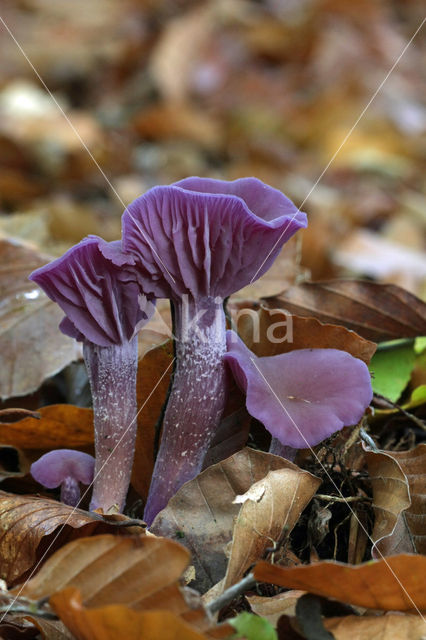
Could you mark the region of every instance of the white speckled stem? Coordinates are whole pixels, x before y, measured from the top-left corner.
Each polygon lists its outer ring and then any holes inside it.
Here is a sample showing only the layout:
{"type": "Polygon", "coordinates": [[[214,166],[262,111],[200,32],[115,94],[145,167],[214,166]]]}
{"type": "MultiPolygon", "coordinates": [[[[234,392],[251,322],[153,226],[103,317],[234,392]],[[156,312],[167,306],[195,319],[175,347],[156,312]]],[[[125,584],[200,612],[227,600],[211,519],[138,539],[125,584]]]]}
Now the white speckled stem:
{"type": "Polygon", "coordinates": [[[61,485],[61,489],[60,496],[61,502],[70,506],[74,507],[78,506],[80,499],[80,489],[79,482],[75,478],[71,477],[66,477],[61,485]]]}
{"type": "Polygon", "coordinates": [[[166,506],[169,500],[184,483],[194,478],[201,470],[204,458],[213,436],[220,422],[226,399],[226,375],[223,358],[226,349],[225,326],[225,318],[221,299],[207,298],[197,302],[183,300],[182,304],[175,303],[176,365],[172,387],[164,418],[161,442],[154,470],[144,515],[145,522],[151,524],[158,512],[166,506]]]}
{"type": "Polygon", "coordinates": [[[294,461],[298,450],[295,448],[288,446],[282,444],[277,438],[273,437],[271,441],[269,449],[269,453],[280,456],[290,461],[294,461]]]}
{"type": "Polygon", "coordinates": [[[84,356],[92,392],[94,415],[95,443],[95,469],[93,490],[90,509],[102,508],[105,513],[112,507],[121,512],[124,506],[131,475],[137,426],[136,382],[137,368],[137,336],[129,342],[108,347],[102,347],[89,343],[84,343],[84,356]]]}

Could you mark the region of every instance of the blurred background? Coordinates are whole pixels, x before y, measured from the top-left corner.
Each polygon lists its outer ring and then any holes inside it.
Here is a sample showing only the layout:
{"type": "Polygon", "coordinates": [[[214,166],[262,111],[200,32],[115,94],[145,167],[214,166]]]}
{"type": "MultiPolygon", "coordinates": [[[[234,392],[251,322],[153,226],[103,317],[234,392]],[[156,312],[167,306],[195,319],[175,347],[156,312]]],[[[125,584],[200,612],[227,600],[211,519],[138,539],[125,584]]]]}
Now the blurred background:
{"type": "MultiPolygon", "coordinates": [[[[426,26],[419,32],[326,171],[326,167],[424,18],[424,3],[419,0],[357,0],[168,0],[2,0],[0,30],[0,233],[33,243],[46,254],[56,256],[90,232],[110,240],[118,238],[123,207],[153,185],[169,183],[193,174],[228,179],[253,175],[280,189],[309,214],[309,226],[293,253],[301,267],[297,273],[316,279],[353,274],[402,285],[423,298],[426,294],[425,230],[426,26]],[[58,104],[52,100],[31,65],[45,82],[58,104]]],[[[276,274],[281,283],[288,276],[276,274]]]]}

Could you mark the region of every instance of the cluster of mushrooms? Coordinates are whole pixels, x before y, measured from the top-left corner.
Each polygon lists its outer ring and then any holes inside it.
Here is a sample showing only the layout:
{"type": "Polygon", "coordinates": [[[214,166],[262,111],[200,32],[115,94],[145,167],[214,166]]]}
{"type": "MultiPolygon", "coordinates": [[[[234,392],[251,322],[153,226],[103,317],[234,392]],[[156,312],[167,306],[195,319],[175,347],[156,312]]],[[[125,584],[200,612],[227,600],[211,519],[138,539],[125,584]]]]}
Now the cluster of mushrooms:
{"type": "Polygon", "coordinates": [[[167,186],[156,186],[130,204],[122,216],[122,241],[108,242],[90,235],[57,259],[33,272],[30,276],[65,312],[60,331],[83,343],[83,353],[91,387],[94,413],[95,459],[81,452],[68,450],[50,452],[32,465],[33,476],[47,488],[62,485],[61,499],[69,504],[79,504],[79,483],[93,484],[90,508],[105,512],[124,509],[134,458],[137,410],[136,389],[138,332],[153,315],[156,298],[169,298],[172,303],[176,358],[173,380],[162,424],[162,434],[144,514],[145,521],[150,524],[180,487],[198,474],[223,414],[231,373],[245,394],[248,412],[264,424],[272,436],[271,452],[278,453],[314,445],[344,426],[357,423],[372,399],[370,375],[365,363],[343,351],[332,349],[304,349],[270,357],[256,357],[233,331],[227,331],[223,303],[226,298],[266,272],[287,240],[307,224],[306,215],[279,191],[252,177],[231,181],[192,177],[167,186]]]}

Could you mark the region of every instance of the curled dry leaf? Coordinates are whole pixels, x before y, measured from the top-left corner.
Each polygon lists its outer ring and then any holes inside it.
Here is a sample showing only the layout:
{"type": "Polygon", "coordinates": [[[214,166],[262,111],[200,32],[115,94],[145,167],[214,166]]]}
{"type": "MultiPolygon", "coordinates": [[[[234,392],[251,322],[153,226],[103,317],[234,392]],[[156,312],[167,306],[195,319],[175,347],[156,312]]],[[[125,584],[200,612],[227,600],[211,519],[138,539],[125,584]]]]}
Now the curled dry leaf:
{"type": "Polygon", "coordinates": [[[135,611],[122,605],[111,605],[94,608],[86,608],[82,603],[81,597],[77,589],[69,587],[51,597],[50,604],[73,635],[78,640],[115,640],[121,637],[127,640],[160,640],[203,640],[208,637],[194,629],[187,623],[175,614],[166,610],[144,611],[135,611]]]}
{"type": "Polygon", "coordinates": [[[331,348],[343,350],[360,359],[368,364],[376,349],[376,345],[344,327],[333,324],[325,324],[314,318],[308,318],[289,314],[279,309],[273,309],[262,306],[257,313],[256,323],[252,311],[248,314],[240,312],[238,316],[238,332],[248,347],[258,356],[271,356],[299,349],[312,348],[331,348]],[[258,331],[259,339],[257,339],[256,331],[258,331]]]}
{"type": "Polygon", "coordinates": [[[189,548],[192,554],[196,572],[195,587],[203,593],[225,577],[227,562],[226,546],[233,540],[234,520],[243,508],[249,519],[241,518],[234,532],[238,540],[233,551],[234,557],[228,583],[236,579],[253,562],[260,557],[264,548],[271,545],[271,537],[278,538],[287,520],[290,531],[310,497],[310,490],[314,492],[318,482],[315,477],[280,457],[246,448],[227,459],[208,468],[193,480],[185,484],[171,500],[166,508],[158,514],[151,528],[154,533],[176,539],[189,548]],[[264,482],[264,490],[258,503],[245,502],[242,506],[234,502],[236,497],[246,493],[258,481],[264,482]],[[281,470],[271,477],[267,474],[281,470]],[[239,548],[248,543],[248,549],[239,548]],[[258,528],[257,534],[252,528],[258,528]]]}
{"type": "Polygon", "coordinates": [[[42,407],[39,411],[39,418],[27,417],[15,423],[0,422],[0,439],[3,444],[12,444],[21,448],[34,449],[77,448],[92,444],[94,439],[93,428],[93,410],[75,406],[58,404],[42,407]]]}
{"type": "Polygon", "coordinates": [[[293,589],[301,589],[317,595],[333,598],[342,602],[367,608],[394,611],[426,610],[426,593],[424,587],[424,577],[426,570],[426,556],[410,554],[402,554],[358,565],[349,565],[332,561],[320,561],[315,564],[285,568],[262,561],[254,567],[254,575],[256,580],[270,583],[293,589]]]}
{"type": "Polygon", "coordinates": [[[2,356],[2,366],[0,370],[0,395],[2,399],[28,394],[36,390],[46,378],[52,376],[78,357],[79,348],[74,341],[64,335],[57,329],[64,315],[55,303],[51,302],[39,288],[28,280],[28,273],[47,262],[48,258],[39,254],[32,249],[11,240],[0,239],[0,352],[2,356]]]}
{"type": "Polygon", "coordinates": [[[373,506],[375,513],[375,521],[372,537],[374,544],[372,552],[373,557],[408,552],[426,553],[426,481],[424,472],[426,461],[426,444],[421,444],[412,450],[399,452],[387,451],[374,452],[369,450],[365,453],[373,492],[373,506]]]}
{"type": "Polygon", "coordinates": [[[13,495],[0,491],[0,555],[2,559],[0,576],[9,584],[15,583],[19,578],[23,579],[36,564],[46,550],[46,557],[52,554],[58,546],[77,537],[104,533],[113,531],[122,534],[128,534],[126,528],[118,527],[112,523],[108,523],[98,514],[85,512],[52,500],[26,496],[13,495]]]}
{"type": "Polygon", "coordinates": [[[317,318],[321,321],[345,326],[368,340],[379,342],[401,338],[426,335],[426,304],[414,295],[395,285],[389,285],[360,280],[329,280],[331,281],[307,282],[288,288],[278,296],[267,298],[263,301],[271,308],[282,308],[293,314],[317,318]]]}
{"type": "Polygon", "coordinates": [[[274,542],[278,542],[284,533],[288,535],[296,524],[301,514],[321,484],[321,480],[307,472],[297,468],[283,468],[268,472],[265,478],[252,485],[246,494],[247,498],[243,503],[235,521],[228,565],[223,587],[225,589],[239,581],[250,566],[263,556],[268,547],[273,547],[274,542]]]}
{"type": "Polygon", "coordinates": [[[426,633],[426,621],[417,615],[406,615],[389,614],[382,616],[348,616],[341,618],[330,618],[323,621],[325,628],[333,634],[335,640],[353,640],[356,638],[362,638],[362,640],[386,640],[392,638],[392,640],[423,640],[426,633]]]}

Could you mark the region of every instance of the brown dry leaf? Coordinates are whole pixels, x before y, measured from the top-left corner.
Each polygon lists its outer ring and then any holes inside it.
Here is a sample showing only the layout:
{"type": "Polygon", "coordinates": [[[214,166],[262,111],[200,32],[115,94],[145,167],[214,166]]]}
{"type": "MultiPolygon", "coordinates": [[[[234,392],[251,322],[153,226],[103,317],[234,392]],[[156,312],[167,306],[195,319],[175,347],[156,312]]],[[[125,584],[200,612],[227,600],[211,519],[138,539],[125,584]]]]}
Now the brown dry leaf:
{"type": "Polygon", "coordinates": [[[263,556],[267,548],[273,546],[273,542],[279,540],[284,532],[287,536],[296,524],[301,514],[317,490],[322,481],[304,470],[284,468],[268,472],[267,476],[251,486],[249,490],[242,496],[237,496],[236,501],[243,503],[235,521],[228,565],[223,587],[225,589],[239,581],[243,577],[246,570],[257,560],[263,556]]]}
{"type": "Polygon", "coordinates": [[[66,628],[62,621],[58,620],[51,620],[40,617],[30,616],[26,616],[27,620],[31,621],[40,632],[43,640],[75,640],[73,635],[66,628]]]}
{"type": "Polygon", "coordinates": [[[15,583],[18,578],[23,578],[42,555],[44,550],[49,550],[49,554],[53,553],[57,546],[75,538],[89,535],[118,531],[125,534],[126,530],[106,521],[98,514],[85,512],[52,500],[28,496],[13,495],[0,491],[0,556],[2,560],[0,577],[4,579],[9,584],[15,583]]]}
{"type": "Polygon", "coordinates": [[[100,607],[112,604],[121,604],[130,606],[134,609],[166,608],[179,615],[189,609],[178,583],[189,562],[189,553],[184,547],[170,540],[143,535],[122,537],[109,534],[75,540],[62,547],[45,562],[39,573],[18,591],[21,596],[34,600],[45,598],[68,587],[73,587],[79,590],[83,603],[89,607],[100,607]]]}
{"type": "Polygon", "coordinates": [[[352,231],[340,244],[333,254],[333,259],[336,264],[353,272],[379,280],[393,283],[420,295],[426,281],[426,258],[423,250],[416,250],[384,238],[379,234],[366,229],[358,229],[352,231]]]}
{"type": "Polygon", "coordinates": [[[59,332],[58,326],[63,317],[63,313],[56,303],[51,302],[36,284],[27,280],[31,271],[47,262],[48,258],[39,254],[32,249],[9,239],[0,239],[0,352],[2,356],[2,366],[0,372],[0,397],[4,399],[10,397],[28,394],[37,389],[46,378],[52,376],[78,357],[79,349],[76,342],[59,332]]]}
{"type": "Polygon", "coordinates": [[[193,142],[210,149],[214,149],[218,147],[223,136],[221,128],[217,122],[204,111],[187,103],[175,102],[155,105],[146,109],[139,113],[134,122],[134,127],[138,134],[149,139],[161,140],[180,139],[193,142]]]}
{"type": "Polygon", "coordinates": [[[371,482],[373,490],[373,507],[375,511],[375,520],[372,538],[375,542],[372,552],[373,557],[406,552],[426,553],[426,495],[425,482],[426,444],[421,444],[412,450],[399,452],[385,451],[376,452],[370,451],[365,452],[371,482]]]}
{"type": "Polygon", "coordinates": [[[331,618],[323,620],[324,627],[333,634],[335,640],[388,640],[391,638],[393,640],[423,640],[426,634],[426,621],[417,615],[388,614],[383,616],[348,616],[341,618],[331,618]]]}
{"type": "Polygon", "coordinates": [[[214,3],[207,3],[200,6],[195,5],[194,9],[183,14],[167,23],[162,34],[153,51],[150,60],[150,70],[159,90],[166,102],[184,101],[189,88],[188,85],[194,64],[194,55],[211,35],[213,24],[213,17],[214,3]]]}
{"type": "Polygon", "coordinates": [[[175,614],[168,610],[136,611],[122,605],[111,605],[98,608],[87,608],[82,605],[81,597],[77,589],[69,587],[51,597],[50,603],[58,615],[77,640],[115,640],[121,637],[127,640],[178,640],[203,640],[209,637],[199,632],[175,614]]]}
{"type": "MultiPolygon", "coordinates": [[[[177,539],[191,550],[196,573],[195,588],[203,593],[222,579],[225,575],[227,564],[226,546],[232,540],[234,521],[242,506],[233,502],[236,496],[244,494],[257,482],[265,479],[270,471],[283,470],[290,470],[297,487],[300,476],[314,478],[293,464],[279,457],[266,453],[247,448],[227,459],[208,468],[193,480],[185,484],[170,501],[167,507],[158,514],[151,528],[155,534],[177,539]]],[[[266,499],[265,503],[257,506],[266,508],[266,517],[271,517],[270,489],[265,486],[266,499]]],[[[284,513],[282,522],[277,524],[273,517],[269,526],[281,532],[285,517],[284,513]]],[[[264,538],[263,542],[267,545],[271,545],[271,539],[264,538]]],[[[298,503],[298,497],[291,493],[292,498],[298,503]]],[[[264,524],[258,524],[263,528],[264,524]]],[[[252,536],[252,525],[250,531],[252,536]]]]}
{"type": "Polygon", "coordinates": [[[0,422],[0,439],[3,444],[13,444],[21,448],[34,449],[74,448],[82,447],[92,444],[94,439],[93,424],[93,410],[70,405],[60,404],[58,405],[50,405],[43,407],[38,411],[40,418],[27,417],[15,423],[0,422]]]}
{"type": "Polygon", "coordinates": [[[307,282],[289,288],[276,297],[266,299],[265,302],[269,308],[282,308],[293,314],[309,317],[315,317],[323,322],[342,325],[356,332],[364,338],[377,342],[407,337],[418,337],[426,334],[426,305],[418,298],[400,287],[359,280],[329,280],[331,281],[307,282]]]}
{"type": "Polygon", "coordinates": [[[131,483],[142,498],[147,496],[154,465],[154,446],[156,425],[161,415],[162,408],[165,401],[173,369],[173,345],[170,340],[148,351],[139,362],[138,370],[137,393],[138,405],[141,409],[137,416],[138,428],[135,449],[135,459],[138,463],[133,465],[132,478],[131,483]]]}
{"type": "Polygon", "coordinates": [[[245,314],[241,312],[238,316],[238,332],[248,347],[258,356],[272,356],[298,349],[311,348],[332,348],[346,351],[353,356],[362,360],[368,364],[376,349],[376,345],[342,326],[321,323],[318,319],[291,315],[279,309],[272,309],[262,306],[257,313],[258,321],[259,341],[256,338],[253,313],[245,314]]]}
{"type": "Polygon", "coordinates": [[[295,284],[302,271],[300,266],[301,238],[296,236],[288,241],[266,273],[261,277],[231,296],[232,301],[236,300],[247,299],[257,300],[262,297],[276,295],[285,287],[289,287],[295,284]]]}
{"type": "Polygon", "coordinates": [[[251,596],[245,596],[253,612],[260,616],[264,617],[275,627],[281,615],[295,616],[295,609],[298,599],[307,592],[298,590],[291,590],[269,597],[255,595],[251,596]]]}
{"type": "Polygon", "coordinates": [[[371,609],[395,611],[426,610],[426,592],[424,588],[424,578],[426,570],[426,556],[410,554],[403,554],[376,561],[372,561],[358,565],[349,565],[332,561],[320,561],[315,564],[285,568],[262,561],[253,569],[256,580],[270,583],[293,589],[301,589],[317,595],[333,598],[342,602],[371,609]]]}

